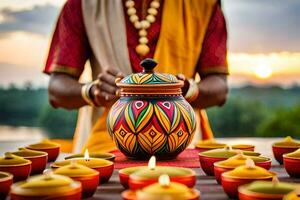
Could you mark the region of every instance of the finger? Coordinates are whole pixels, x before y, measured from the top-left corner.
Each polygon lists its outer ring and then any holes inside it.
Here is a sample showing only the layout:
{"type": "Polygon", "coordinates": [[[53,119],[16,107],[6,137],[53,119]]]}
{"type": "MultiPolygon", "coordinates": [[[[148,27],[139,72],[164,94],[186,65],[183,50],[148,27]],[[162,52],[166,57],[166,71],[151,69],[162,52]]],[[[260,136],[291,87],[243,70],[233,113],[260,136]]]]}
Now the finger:
{"type": "Polygon", "coordinates": [[[116,86],[115,81],[115,76],[112,75],[105,72],[103,73],[101,73],[98,77],[103,84],[105,82],[113,86],[116,86]]]}
{"type": "Polygon", "coordinates": [[[118,88],[106,83],[107,82],[102,82],[102,84],[100,86],[100,90],[104,92],[111,93],[109,94],[115,95],[118,88]]]}
{"type": "Polygon", "coordinates": [[[181,74],[178,74],[177,77],[179,80],[185,81],[186,77],[185,79],[185,75],[181,74]]]}
{"type": "Polygon", "coordinates": [[[124,77],[123,73],[118,69],[114,68],[109,68],[106,72],[109,74],[113,75],[115,77],[124,77]]]}
{"type": "Polygon", "coordinates": [[[109,93],[103,91],[102,90],[100,94],[102,98],[106,101],[110,101],[114,99],[115,99],[115,95],[113,95],[109,93]]]}

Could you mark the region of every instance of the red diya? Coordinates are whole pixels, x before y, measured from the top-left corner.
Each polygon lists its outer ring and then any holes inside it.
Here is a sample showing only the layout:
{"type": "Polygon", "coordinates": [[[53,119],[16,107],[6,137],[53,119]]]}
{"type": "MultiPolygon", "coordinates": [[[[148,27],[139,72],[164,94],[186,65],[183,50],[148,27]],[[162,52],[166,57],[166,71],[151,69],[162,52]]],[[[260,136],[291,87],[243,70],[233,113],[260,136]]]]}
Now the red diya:
{"type": "Polygon", "coordinates": [[[170,178],[172,182],[177,182],[186,185],[186,186],[191,188],[195,186],[196,180],[196,175],[194,171],[190,169],[186,168],[176,167],[160,166],[156,166],[156,160],[154,156],[152,156],[149,161],[148,166],[138,170],[134,173],[130,174],[128,184],[130,189],[134,190],[142,188],[149,185],[157,182],[159,178],[159,176],[163,174],[167,174],[170,178]]]}
{"type": "Polygon", "coordinates": [[[239,193],[239,200],[282,200],[283,196],[291,192],[296,189],[297,184],[296,184],[281,182],[276,178],[278,177],[274,177],[272,181],[255,181],[249,184],[244,185],[239,187],[238,189],[239,193]]]}
{"type": "Polygon", "coordinates": [[[82,190],[82,198],[87,198],[93,196],[96,190],[99,183],[100,175],[99,177],[99,172],[83,165],[78,164],[74,162],[73,162],[69,165],[67,165],[59,168],[54,171],[55,175],[56,174],[67,176],[73,179],[73,180],[81,182],[82,190]]]}
{"type": "Polygon", "coordinates": [[[283,164],[283,154],[290,153],[296,151],[299,147],[300,149],[300,141],[292,139],[290,136],[289,136],[284,139],[284,140],[277,142],[272,145],[272,149],[275,159],[281,164],[283,164]]]}
{"type": "Polygon", "coordinates": [[[273,177],[276,176],[276,173],[267,171],[267,170],[261,167],[255,166],[255,164],[253,160],[249,158],[248,158],[246,162],[246,165],[240,166],[230,171],[226,172],[221,175],[222,183],[223,188],[226,194],[231,198],[237,198],[238,196],[238,187],[245,184],[250,183],[257,180],[272,180],[273,177]]]}
{"type": "Polygon", "coordinates": [[[180,183],[170,181],[170,177],[166,174],[164,174],[159,177],[158,182],[145,187],[136,191],[128,190],[122,193],[123,200],[155,200],[159,199],[178,200],[199,200],[200,198],[200,192],[197,190],[189,188],[185,185],[180,183]]]}
{"type": "Polygon", "coordinates": [[[60,152],[60,144],[53,142],[52,142],[49,140],[43,140],[42,142],[34,144],[32,144],[26,147],[27,148],[33,150],[42,151],[48,153],[48,162],[54,162],[57,158],[60,152]]]}
{"type": "MultiPolygon", "coordinates": [[[[103,152],[90,152],[89,155],[90,158],[99,158],[111,161],[114,161],[115,159],[115,155],[111,153],[103,152]]],[[[82,153],[78,154],[75,154],[64,158],[67,159],[65,160],[76,158],[83,158],[84,156],[84,154],[82,153]]]]}
{"type": "Polygon", "coordinates": [[[271,159],[266,157],[256,156],[258,157],[252,156],[247,156],[242,154],[242,151],[241,153],[236,155],[236,156],[231,157],[226,160],[217,162],[214,163],[214,174],[216,179],[219,184],[221,184],[221,174],[228,171],[232,170],[239,166],[245,165],[246,161],[247,158],[251,158],[255,163],[255,165],[265,168],[267,170],[269,170],[271,167],[271,159]]]}
{"type": "Polygon", "coordinates": [[[52,164],[51,167],[54,168],[58,168],[67,165],[71,164],[73,161],[79,164],[86,166],[95,170],[99,172],[100,174],[100,180],[99,184],[102,183],[108,182],[113,172],[114,168],[114,163],[108,160],[106,160],[98,158],[90,158],[89,156],[88,149],[87,151],[86,149],[84,158],[75,158],[67,160],[62,161],[58,161],[52,164]]]}
{"type": "Polygon", "coordinates": [[[0,170],[0,199],[6,199],[7,196],[10,190],[10,188],[13,182],[13,175],[9,173],[5,172],[1,172],[0,170]]]}
{"type": "MultiPolygon", "coordinates": [[[[213,164],[216,162],[220,161],[225,160],[233,156],[238,154],[238,151],[234,150],[232,150],[231,146],[228,146],[222,149],[216,149],[203,152],[199,153],[199,159],[202,170],[207,174],[205,175],[213,176],[214,174],[214,168],[213,164]]],[[[242,152],[246,155],[253,156],[259,156],[260,154],[255,152],[249,151],[244,151],[242,152]]]]}
{"type": "Polygon", "coordinates": [[[130,174],[131,174],[139,170],[144,168],[144,166],[135,166],[137,167],[132,167],[124,168],[120,170],[119,171],[119,178],[120,182],[125,189],[127,189],[129,187],[128,184],[130,174]]]}
{"type": "Polygon", "coordinates": [[[70,178],[65,176],[49,173],[46,174],[33,176],[24,181],[19,182],[12,185],[10,195],[10,200],[39,200],[43,199],[52,200],[81,200],[81,182],[74,181],[70,178]]]}
{"type": "Polygon", "coordinates": [[[285,154],[283,155],[283,159],[284,167],[288,174],[292,177],[300,178],[300,147],[299,149],[291,153],[285,154]]]}
{"type": "Polygon", "coordinates": [[[14,155],[19,156],[31,161],[31,174],[39,174],[43,172],[46,167],[48,158],[48,154],[45,152],[32,150],[24,148],[20,148],[19,151],[13,152],[11,153],[14,155]]]}
{"type": "Polygon", "coordinates": [[[27,179],[30,174],[31,170],[31,161],[18,156],[16,156],[8,152],[6,152],[4,157],[0,158],[0,171],[8,172],[9,173],[13,174],[13,178],[14,182],[23,180],[27,179]]]}

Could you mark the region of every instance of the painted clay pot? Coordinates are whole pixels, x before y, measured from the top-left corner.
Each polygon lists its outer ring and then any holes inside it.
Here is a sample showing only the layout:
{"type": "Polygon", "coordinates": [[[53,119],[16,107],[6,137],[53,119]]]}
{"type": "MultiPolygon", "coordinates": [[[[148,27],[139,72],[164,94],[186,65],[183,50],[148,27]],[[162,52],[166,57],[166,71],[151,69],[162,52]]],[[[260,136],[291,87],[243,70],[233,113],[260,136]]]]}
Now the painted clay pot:
{"type": "Polygon", "coordinates": [[[32,144],[26,147],[27,148],[32,150],[41,151],[48,153],[48,162],[54,162],[57,158],[59,156],[60,150],[60,144],[53,142],[49,140],[46,139],[39,143],[33,144],[32,144]]]}
{"type": "Polygon", "coordinates": [[[289,153],[296,151],[299,147],[300,149],[300,141],[292,139],[290,136],[287,136],[284,140],[277,142],[272,145],[272,149],[275,159],[281,164],[283,164],[283,155],[289,153]]]}
{"type": "Polygon", "coordinates": [[[244,185],[238,188],[239,196],[239,200],[282,200],[284,196],[285,195],[291,192],[296,189],[297,185],[297,184],[290,183],[286,182],[279,182],[277,178],[275,182],[273,178],[273,181],[255,181],[249,184],[244,185]]]}
{"type": "Polygon", "coordinates": [[[11,188],[10,197],[11,200],[39,200],[43,199],[52,200],[81,200],[81,192],[82,188],[80,182],[74,181],[70,178],[65,176],[53,174],[49,174],[39,175],[33,176],[26,180],[13,184],[11,188]]]}
{"type": "Polygon", "coordinates": [[[6,199],[6,197],[8,194],[10,190],[10,188],[13,182],[13,175],[9,173],[5,172],[1,172],[0,170],[0,199],[6,199]]]}
{"type": "Polygon", "coordinates": [[[121,152],[129,158],[147,160],[153,155],[158,159],[173,159],[184,150],[191,142],[195,132],[196,123],[194,110],[181,94],[181,88],[183,85],[183,81],[179,81],[174,75],[157,73],[152,70],[157,64],[153,59],[145,59],[141,64],[144,69],[144,73],[138,73],[130,75],[122,79],[115,80],[117,85],[120,89],[120,98],[112,107],[108,115],[107,122],[108,131],[121,152]]]}
{"type": "Polygon", "coordinates": [[[0,158],[0,171],[8,172],[9,173],[13,174],[13,180],[14,182],[21,181],[27,179],[30,174],[31,170],[31,161],[18,156],[16,156],[8,152],[6,152],[4,157],[0,158]]]}
{"type": "Polygon", "coordinates": [[[284,167],[287,172],[291,177],[300,178],[300,147],[299,149],[291,153],[285,154],[283,155],[283,159],[284,167]]]}
{"type": "Polygon", "coordinates": [[[41,174],[45,169],[47,164],[48,158],[48,154],[45,152],[32,150],[24,148],[20,148],[19,151],[13,152],[11,153],[17,156],[19,156],[31,161],[32,162],[31,167],[31,175],[36,174],[41,174]]]}

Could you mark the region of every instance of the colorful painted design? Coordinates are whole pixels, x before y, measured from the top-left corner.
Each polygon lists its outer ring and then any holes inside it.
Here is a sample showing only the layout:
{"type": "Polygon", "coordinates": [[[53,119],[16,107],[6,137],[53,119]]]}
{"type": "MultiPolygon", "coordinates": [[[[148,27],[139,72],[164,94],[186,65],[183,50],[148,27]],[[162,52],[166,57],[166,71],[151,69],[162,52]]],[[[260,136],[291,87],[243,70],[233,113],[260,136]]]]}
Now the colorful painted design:
{"type": "Polygon", "coordinates": [[[122,97],[115,103],[111,109],[107,119],[108,130],[121,152],[130,157],[147,159],[151,155],[155,155],[159,158],[175,157],[187,147],[191,142],[196,128],[195,115],[193,109],[185,100],[182,96],[177,97],[167,98],[151,98],[139,100],[135,100],[128,97],[122,97]]]}
{"type": "Polygon", "coordinates": [[[134,73],[136,74],[132,74],[124,78],[121,82],[121,83],[133,85],[144,85],[163,84],[168,84],[177,83],[178,81],[176,77],[174,75],[161,73],[148,73],[150,74],[144,73],[134,73]]]}

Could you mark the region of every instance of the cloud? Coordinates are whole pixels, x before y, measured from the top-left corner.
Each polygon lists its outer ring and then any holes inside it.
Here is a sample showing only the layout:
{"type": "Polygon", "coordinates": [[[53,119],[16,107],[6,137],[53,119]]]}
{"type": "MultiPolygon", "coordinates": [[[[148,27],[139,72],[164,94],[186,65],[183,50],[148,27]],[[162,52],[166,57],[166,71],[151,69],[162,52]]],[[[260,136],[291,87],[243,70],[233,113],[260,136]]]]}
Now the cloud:
{"type": "Polygon", "coordinates": [[[262,53],[286,51],[300,51],[300,42],[299,38],[300,32],[300,0],[284,0],[286,1],[278,0],[222,0],[223,8],[227,21],[229,36],[229,43],[230,51],[239,52],[258,53],[256,52],[262,53]]]}
{"type": "Polygon", "coordinates": [[[43,35],[48,35],[52,32],[53,26],[55,22],[59,12],[59,8],[49,4],[44,5],[36,6],[29,9],[22,10],[18,10],[4,9],[0,10],[0,15],[2,19],[0,23],[0,34],[10,33],[17,31],[21,31],[43,35]]]}

